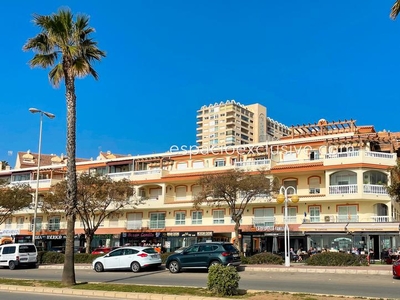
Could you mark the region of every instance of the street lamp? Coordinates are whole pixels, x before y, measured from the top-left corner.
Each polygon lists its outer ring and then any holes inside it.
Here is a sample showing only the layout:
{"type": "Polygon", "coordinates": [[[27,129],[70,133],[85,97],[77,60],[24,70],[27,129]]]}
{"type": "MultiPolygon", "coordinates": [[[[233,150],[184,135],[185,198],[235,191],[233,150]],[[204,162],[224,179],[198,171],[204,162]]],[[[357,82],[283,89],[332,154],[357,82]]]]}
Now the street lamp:
{"type": "Polygon", "coordinates": [[[294,203],[298,203],[299,199],[298,195],[296,194],[296,190],[293,186],[289,186],[287,187],[281,186],[279,194],[277,197],[277,203],[280,204],[284,203],[285,204],[284,213],[284,245],[285,265],[286,267],[290,267],[290,253],[289,249],[290,245],[290,239],[288,223],[288,202],[290,201],[294,203]],[[288,190],[293,190],[293,193],[290,200],[288,197],[288,190]]]}
{"type": "Polygon", "coordinates": [[[55,118],[55,115],[51,113],[47,112],[34,108],[29,108],[29,111],[34,114],[39,112],[40,116],[40,122],[39,137],[38,154],[37,171],[36,186],[34,202],[34,214],[33,223],[32,238],[32,242],[35,244],[36,229],[37,215],[38,200],[39,184],[39,180],[40,176],[39,175],[40,169],[41,151],[42,135],[42,131],[43,115],[51,119],[55,118]]]}

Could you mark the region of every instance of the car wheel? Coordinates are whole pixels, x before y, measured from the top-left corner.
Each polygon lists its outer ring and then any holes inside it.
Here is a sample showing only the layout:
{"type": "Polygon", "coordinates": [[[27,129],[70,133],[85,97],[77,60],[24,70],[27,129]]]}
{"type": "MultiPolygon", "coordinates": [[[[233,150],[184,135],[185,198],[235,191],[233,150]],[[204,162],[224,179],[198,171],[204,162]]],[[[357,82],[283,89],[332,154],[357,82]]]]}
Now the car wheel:
{"type": "Polygon", "coordinates": [[[132,262],[131,267],[132,272],[136,273],[140,271],[141,267],[139,263],[137,262],[132,262]]]}
{"type": "Polygon", "coordinates": [[[16,267],[16,263],[13,261],[9,261],[9,268],[10,270],[14,270],[16,267]]]}
{"type": "Polygon", "coordinates": [[[209,266],[212,267],[210,266],[219,265],[221,264],[219,261],[215,260],[211,262],[209,266]]]}
{"type": "Polygon", "coordinates": [[[179,261],[174,260],[170,262],[168,268],[171,273],[179,273],[180,271],[180,266],[178,262],[179,261]]]}
{"type": "Polygon", "coordinates": [[[94,270],[97,272],[103,272],[104,270],[104,268],[102,264],[103,263],[97,262],[94,267],[94,270]]]}

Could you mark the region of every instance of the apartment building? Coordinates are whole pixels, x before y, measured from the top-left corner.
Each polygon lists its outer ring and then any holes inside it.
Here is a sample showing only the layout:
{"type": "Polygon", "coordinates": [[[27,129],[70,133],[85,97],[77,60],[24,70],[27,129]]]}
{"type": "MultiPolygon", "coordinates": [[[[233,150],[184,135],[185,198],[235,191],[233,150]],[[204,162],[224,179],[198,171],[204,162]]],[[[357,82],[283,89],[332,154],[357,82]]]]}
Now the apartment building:
{"type": "MultiPolygon", "coordinates": [[[[377,259],[383,248],[399,247],[400,204],[391,199],[387,193],[384,185],[391,182],[388,168],[395,165],[400,148],[400,133],[376,132],[373,126],[357,126],[355,120],[331,122],[321,119],[317,123],[292,127],[289,135],[272,142],[232,146],[208,152],[196,152],[182,151],[136,156],[106,154],[100,155],[95,159],[77,161],[77,172],[98,172],[116,180],[127,178],[133,182],[137,197],[145,197],[147,201],[136,207],[126,207],[109,217],[97,231],[92,246],[105,245],[114,246],[126,244],[161,244],[167,252],[198,241],[216,240],[221,241],[230,241],[235,238],[230,208],[226,207],[203,206],[199,209],[193,208],[193,198],[201,189],[197,181],[203,174],[238,168],[254,173],[261,168],[267,171],[270,179],[277,178],[283,188],[292,187],[287,193],[297,192],[300,201],[296,203],[288,202],[288,220],[290,233],[290,248],[312,247],[343,251],[356,247],[363,251],[373,248],[377,259]]],[[[260,195],[246,207],[242,218],[240,242],[247,244],[248,252],[255,253],[262,251],[279,252],[284,248],[284,205],[276,203],[276,195],[260,195]]],[[[65,218],[63,213],[47,215],[38,210],[36,241],[44,247],[59,246],[65,242],[65,218]]],[[[12,234],[17,241],[29,241],[32,237],[33,210],[29,208],[16,213],[0,226],[2,234],[12,234]]],[[[61,156],[44,156],[48,163],[40,167],[39,194],[44,195],[51,185],[64,178],[66,165],[61,156]]],[[[24,182],[36,187],[36,168],[34,163],[0,172],[0,179],[7,179],[11,185],[24,182]]],[[[84,244],[82,223],[76,220],[76,246],[84,244]]],[[[37,154],[19,152],[17,162],[35,161],[37,154]]]]}
{"type": "Polygon", "coordinates": [[[266,107],[257,103],[245,106],[234,100],[227,100],[229,101],[212,104],[208,106],[203,106],[197,112],[197,126],[196,141],[199,147],[208,148],[229,146],[259,143],[272,140],[277,140],[283,136],[289,135],[290,130],[288,127],[268,117],[266,107]]]}

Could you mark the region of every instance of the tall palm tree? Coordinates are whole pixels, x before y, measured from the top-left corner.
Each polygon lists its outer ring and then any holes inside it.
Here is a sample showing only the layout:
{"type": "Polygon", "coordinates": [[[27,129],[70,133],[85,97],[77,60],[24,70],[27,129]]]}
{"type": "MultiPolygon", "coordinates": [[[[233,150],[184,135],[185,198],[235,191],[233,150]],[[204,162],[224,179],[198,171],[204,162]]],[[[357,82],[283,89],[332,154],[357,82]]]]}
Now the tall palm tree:
{"type": "Polygon", "coordinates": [[[94,32],[94,28],[89,27],[89,17],[84,15],[77,15],[74,21],[74,16],[68,8],[64,8],[51,15],[43,15],[33,14],[33,23],[40,28],[40,33],[34,37],[27,40],[22,49],[26,51],[31,50],[35,53],[33,57],[29,62],[31,67],[51,68],[48,76],[51,83],[54,87],[58,87],[61,81],[65,82],[66,95],[67,117],[67,136],[66,140],[67,160],[67,205],[66,209],[67,227],[67,233],[64,265],[62,279],[63,285],[74,285],[76,282],[75,278],[74,259],[74,236],[76,215],[77,193],[76,164],[75,158],[76,154],[76,104],[75,79],[91,75],[98,80],[98,74],[92,67],[93,61],[99,61],[105,56],[105,52],[98,49],[97,44],[89,35],[94,32]]]}
{"type": "Polygon", "coordinates": [[[397,0],[393,5],[391,9],[390,17],[391,19],[395,20],[400,12],[400,0],[397,0]]]}

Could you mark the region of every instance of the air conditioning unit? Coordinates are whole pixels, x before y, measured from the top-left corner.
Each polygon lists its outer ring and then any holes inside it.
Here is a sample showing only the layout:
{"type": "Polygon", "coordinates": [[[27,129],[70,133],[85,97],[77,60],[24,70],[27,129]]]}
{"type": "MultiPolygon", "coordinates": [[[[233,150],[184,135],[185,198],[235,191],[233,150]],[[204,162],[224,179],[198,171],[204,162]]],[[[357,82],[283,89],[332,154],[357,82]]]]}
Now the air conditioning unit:
{"type": "Polygon", "coordinates": [[[331,216],[325,216],[324,218],[325,222],[331,222],[331,216]]]}

